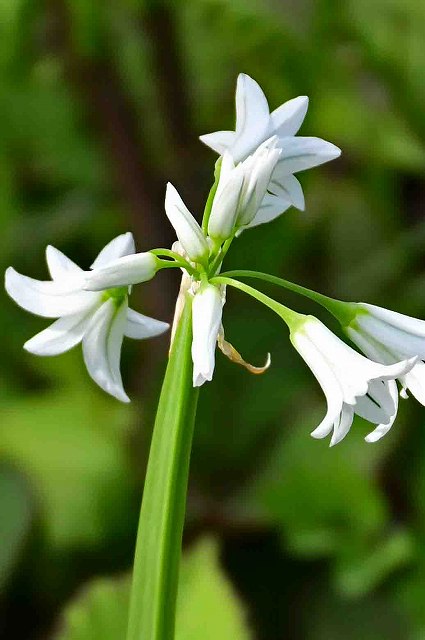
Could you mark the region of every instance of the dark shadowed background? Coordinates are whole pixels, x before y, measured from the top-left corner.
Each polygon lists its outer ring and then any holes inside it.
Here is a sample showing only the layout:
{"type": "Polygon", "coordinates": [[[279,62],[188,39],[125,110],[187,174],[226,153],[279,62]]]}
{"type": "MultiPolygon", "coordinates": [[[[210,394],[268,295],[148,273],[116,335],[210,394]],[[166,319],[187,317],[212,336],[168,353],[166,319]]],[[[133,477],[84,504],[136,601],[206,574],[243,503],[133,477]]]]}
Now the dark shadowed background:
{"type": "MultiPolygon", "coordinates": [[[[173,233],[163,211],[165,183],[171,179],[198,218],[211,184],[215,155],[198,141],[199,134],[234,126],[234,87],[238,71],[249,73],[263,86],[272,108],[297,95],[309,94],[311,107],[300,133],[323,137],[344,149],[341,159],[299,175],[308,201],[304,214],[292,209],[276,222],[245,233],[232,248],[226,267],[266,270],[346,300],[365,300],[425,319],[425,4],[420,0],[182,0],[169,3],[137,0],[4,0],[0,4],[0,178],[1,262],[33,277],[46,278],[44,247],[52,243],[85,268],[113,235],[132,230],[139,250],[171,245],[173,233]]],[[[225,313],[226,335],[250,362],[261,364],[270,350],[273,367],[257,378],[218,356],[214,381],[202,389],[193,453],[185,542],[189,552],[207,535],[206,556],[215,548],[215,566],[204,565],[207,582],[219,573],[226,604],[244,613],[254,640],[421,640],[425,635],[425,411],[413,399],[402,403],[394,429],[377,445],[363,442],[369,426],[358,419],[346,439],[334,449],[308,436],[325,412],[325,401],[313,376],[289,344],[286,327],[268,311],[236,292],[229,292],[225,313]]],[[[131,566],[150,432],[167,354],[168,336],[144,343],[126,341],[123,350],[123,378],[133,402],[127,407],[100,391],[85,373],[79,348],[61,357],[42,359],[23,352],[21,344],[48,323],[25,313],[3,294],[0,318],[1,359],[0,492],[0,635],[7,640],[55,639],[65,605],[74,598],[83,599],[87,583],[100,576],[122,576],[131,566]]],[[[168,271],[133,292],[132,307],[170,322],[179,276],[168,271]]],[[[316,313],[337,331],[335,324],[311,304],[281,290],[263,288],[296,309],[316,313]]],[[[218,639],[244,640],[250,636],[217,630],[218,639]]],[[[86,638],[107,638],[99,632],[86,638]]]]}

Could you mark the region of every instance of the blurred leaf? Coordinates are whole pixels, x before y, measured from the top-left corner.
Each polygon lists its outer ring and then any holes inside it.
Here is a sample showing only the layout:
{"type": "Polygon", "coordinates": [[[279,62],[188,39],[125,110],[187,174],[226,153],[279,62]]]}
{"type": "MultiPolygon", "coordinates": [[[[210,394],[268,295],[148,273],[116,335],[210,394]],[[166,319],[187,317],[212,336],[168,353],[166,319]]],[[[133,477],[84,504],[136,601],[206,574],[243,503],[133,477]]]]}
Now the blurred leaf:
{"type": "Polygon", "coordinates": [[[231,638],[235,640],[247,640],[251,638],[241,604],[235,594],[233,588],[220,567],[219,560],[219,548],[217,542],[212,539],[203,539],[186,555],[182,568],[180,580],[176,626],[176,640],[216,640],[220,638],[231,638]]]}
{"type": "Polygon", "coordinates": [[[32,503],[29,488],[23,477],[10,466],[0,465],[0,472],[0,593],[19,558],[31,523],[32,509],[32,503]]]}
{"type": "Polygon", "coordinates": [[[292,423],[262,474],[258,474],[253,486],[251,495],[258,509],[262,508],[271,515],[281,529],[285,542],[293,552],[310,557],[341,554],[348,545],[364,543],[382,530],[387,521],[387,506],[372,478],[372,471],[377,461],[376,456],[382,456],[384,450],[365,446],[358,432],[356,420],[348,437],[337,447],[330,449],[327,442],[319,442],[309,437],[308,432],[318,421],[316,412],[309,412],[310,419],[305,417],[308,408],[304,406],[302,427],[298,421],[292,423]]]}
{"type": "Polygon", "coordinates": [[[80,388],[70,385],[65,389],[9,400],[2,404],[2,428],[0,432],[0,456],[13,461],[18,470],[22,469],[33,482],[40,501],[47,534],[51,542],[57,547],[70,547],[98,542],[113,531],[118,532],[128,512],[132,494],[130,465],[125,446],[130,409],[100,394],[88,383],[80,388]]]}
{"type": "MultiPolygon", "coordinates": [[[[249,640],[250,636],[241,606],[219,565],[218,546],[213,539],[204,539],[184,556],[181,569],[176,627],[176,640],[217,640],[218,638],[238,640],[249,640]]],[[[119,579],[100,579],[93,582],[66,608],[60,632],[55,636],[56,640],[117,640],[125,637],[126,632],[130,579],[126,577],[119,579]]]]}
{"type": "Polygon", "coordinates": [[[343,558],[337,563],[335,575],[336,586],[341,594],[350,597],[358,597],[366,594],[379,585],[393,571],[405,566],[413,559],[415,547],[413,538],[409,532],[404,530],[400,530],[391,533],[386,539],[381,540],[376,547],[359,554],[354,553],[350,558],[343,558]]]}

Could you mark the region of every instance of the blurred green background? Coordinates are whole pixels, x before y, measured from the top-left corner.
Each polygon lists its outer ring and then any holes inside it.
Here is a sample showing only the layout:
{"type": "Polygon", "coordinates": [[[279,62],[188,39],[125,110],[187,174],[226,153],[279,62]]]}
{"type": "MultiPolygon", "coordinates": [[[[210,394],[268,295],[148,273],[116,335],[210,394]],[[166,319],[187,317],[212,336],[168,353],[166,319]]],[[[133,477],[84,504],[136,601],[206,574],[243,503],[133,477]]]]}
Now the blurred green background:
{"type": "MultiPolygon", "coordinates": [[[[343,148],[342,159],[300,175],[307,201],[306,213],[291,210],[276,222],[243,234],[228,257],[227,268],[251,268],[278,274],[343,299],[365,300],[425,319],[425,82],[425,4],[420,0],[178,0],[169,3],[135,0],[3,0],[0,4],[0,176],[1,262],[34,277],[45,278],[44,245],[53,244],[86,268],[105,243],[120,232],[134,231],[139,251],[170,244],[174,236],[163,211],[164,184],[171,179],[193,212],[200,212],[211,183],[215,156],[196,139],[202,133],[233,127],[236,73],[246,71],[262,85],[273,108],[298,94],[309,94],[312,104],[301,133],[326,138],[343,148]]],[[[225,309],[226,335],[249,361],[260,364],[271,350],[273,367],[257,378],[218,356],[215,380],[202,389],[192,462],[177,640],[213,639],[252,640],[421,640],[425,634],[425,411],[414,401],[402,402],[397,422],[388,436],[375,446],[363,442],[369,426],[358,419],[344,442],[332,449],[308,436],[325,411],[325,402],[315,379],[289,344],[284,324],[252,301],[232,291],[225,309]]],[[[8,640],[123,639],[122,622],[151,428],[167,352],[167,337],[143,343],[125,342],[122,373],[133,403],[127,407],[102,393],[85,373],[79,348],[58,358],[42,359],[23,352],[22,343],[48,323],[28,315],[1,293],[0,558],[0,636],[8,640]]],[[[166,272],[133,293],[132,307],[171,321],[179,274],[166,272]]],[[[297,310],[323,314],[301,298],[265,287],[297,310]]]]}

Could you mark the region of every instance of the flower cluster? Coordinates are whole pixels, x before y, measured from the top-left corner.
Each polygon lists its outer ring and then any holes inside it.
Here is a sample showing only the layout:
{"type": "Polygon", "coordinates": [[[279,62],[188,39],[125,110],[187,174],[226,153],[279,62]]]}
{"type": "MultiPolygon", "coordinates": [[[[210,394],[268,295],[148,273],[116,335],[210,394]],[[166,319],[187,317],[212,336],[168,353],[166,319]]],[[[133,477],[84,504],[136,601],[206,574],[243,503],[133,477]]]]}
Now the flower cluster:
{"type": "MultiPolygon", "coordinates": [[[[216,345],[229,357],[254,373],[262,373],[270,364],[269,359],[264,367],[255,367],[247,363],[224,337],[222,317],[227,286],[239,288],[274,310],[289,326],[291,342],[315,375],[326,397],[328,408],[325,418],[311,434],[319,439],[332,433],[331,444],[337,444],[349,432],[355,413],[375,425],[367,440],[376,441],[390,429],[397,415],[398,403],[397,379],[401,384],[403,398],[408,390],[424,405],[425,397],[425,322],[367,304],[344,303],[327,298],[324,304],[340,321],[345,332],[364,354],[360,354],[335,335],[316,318],[296,313],[253,288],[221,272],[223,261],[233,241],[245,230],[273,220],[292,206],[302,210],[305,206],[303,189],[294,174],[337,158],[341,152],[336,146],[319,138],[296,136],[308,109],[308,98],[303,96],[290,100],[270,113],[267,99],[258,84],[246,74],[239,74],[236,92],[236,125],[234,131],[221,131],[201,136],[201,140],[220,155],[216,163],[215,180],[206,204],[201,226],[188,209],[173,185],[166,185],[165,212],[178,237],[172,248],[136,253],[131,232],[118,236],[103,249],[89,270],[85,272],[55,248],[48,246],[46,254],[51,280],[43,282],[26,277],[9,268],[6,273],[6,290],[21,307],[35,314],[57,320],[23,346],[36,355],[54,355],[67,351],[81,342],[85,364],[90,375],[100,387],[120,400],[128,401],[120,375],[120,354],[124,336],[139,339],[160,335],[169,325],[129,309],[128,300],[133,285],[152,279],[158,270],[173,267],[182,269],[183,275],[175,316],[176,323],[187,295],[192,298],[192,340],[193,386],[200,386],[213,378],[216,345]]],[[[326,297],[309,291],[309,296],[321,304],[326,297]]],[[[293,284],[302,293],[308,290],[293,284]]]]}

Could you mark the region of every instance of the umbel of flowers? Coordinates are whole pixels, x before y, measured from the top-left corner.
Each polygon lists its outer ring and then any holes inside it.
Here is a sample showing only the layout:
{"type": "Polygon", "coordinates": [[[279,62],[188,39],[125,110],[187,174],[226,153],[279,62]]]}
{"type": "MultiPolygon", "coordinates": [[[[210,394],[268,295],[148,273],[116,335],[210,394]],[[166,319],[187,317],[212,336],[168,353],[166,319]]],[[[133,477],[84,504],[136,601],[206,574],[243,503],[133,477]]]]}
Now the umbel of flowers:
{"type": "MultiPolygon", "coordinates": [[[[271,112],[266,97],[258,84],[246,74],[238,76],[236,95],[236,125],[234,131],[220,131],[201,136],[201,140],[219,155],[215,170],[215,178],[200,225],[191,213],[172,184],[166,185],[165,212],[176,233],[177,239],[172,248],[136,253],[132,233],[126,233],[112,240],[100,253],[88,271],[84,271],[57,249],[47,246],[46,257],[51,280],[39,281],[17,273],[11,266],[6,273],[6,291],[22,308],[36,314],[56,321],[24,344],[25,349],[39,356],[60,354],[81,343],[84,361],[90,376],[103,389],[121,401],[128,402],[120,374],[120,354],[124,336],[134,339],[153,338],[168,329],[168,324],[145,316],[130,308],[128,302],[132,286],[152,279],[160,269],[179,268],[183,270],[180,298],[188,294],[193,296],[192,315],[193,340],[192,344],[193,384],[197,388],[213,378],[216,346],[229,357],[255,373],[266,369],[250,366],[225,339],[222,320],[227,288],[235,287],[252,296],[278,314],[289,328],[291,342],[317,378],[327,400],[327,414],[311,435],[320,439],[331,434],[331,445],[340,442],[349,432],[355,413],[375,425],[365,440],[376,441],[390,429],[397,415],[399,382],[403,398],[409,392],[425,405],[425,322],[367,304],[336,301],[292,283],[273,277],[276,284],[298,291],[322,304],[337,317],[347,335],[363,354],[341,340],[316,318],[299,314],[239,280],[246,275],[269,280],[271,275],[246,272],[221,273],[223,262],[233,242],[247,230],[272,221],[292,206],[302,210],[305,206],[303,190],[295,174],[337,158],[341,152],[336,146],[319,138],[297,135],[307,112],[308,98],[303,96],[290,100],[271,112]]],[[[182,307],[181,298],[176,305],[176,323],[182,307]]]]}

